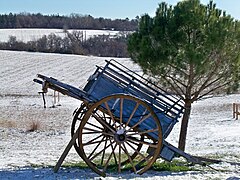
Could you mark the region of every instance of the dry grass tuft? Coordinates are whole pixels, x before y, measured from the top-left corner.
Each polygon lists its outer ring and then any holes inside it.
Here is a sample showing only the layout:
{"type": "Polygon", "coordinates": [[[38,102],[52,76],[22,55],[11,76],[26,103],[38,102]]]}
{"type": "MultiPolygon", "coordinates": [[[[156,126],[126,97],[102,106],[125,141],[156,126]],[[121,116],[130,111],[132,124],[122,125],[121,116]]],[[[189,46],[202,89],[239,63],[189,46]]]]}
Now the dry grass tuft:
{"type": "Polygon", "coordinates": [[[33,120],[28,123],[30,123],[28,127],[27,132],[32,132],[36,131],[40,129],[40,125],[39,121],[33,121],[33,120]]]}

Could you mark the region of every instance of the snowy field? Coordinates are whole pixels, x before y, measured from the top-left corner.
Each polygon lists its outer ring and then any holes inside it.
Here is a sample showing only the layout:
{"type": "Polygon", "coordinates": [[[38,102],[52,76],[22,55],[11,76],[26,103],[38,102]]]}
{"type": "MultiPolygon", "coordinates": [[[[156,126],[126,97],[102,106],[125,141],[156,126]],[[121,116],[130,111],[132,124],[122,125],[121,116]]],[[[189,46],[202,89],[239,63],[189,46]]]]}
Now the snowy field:
{"type": "MultiPolygon", "coordinates": [[[[38,73],[53,77],[70,84],[81,88],[95,69],[95,65],[103,66],[105,63],[105,59],[109,60],[110,58],[102,58],[86,56],[34,53],[7,51],[0,51],[0,161],[0,179],[100,179],[100,177],[89,169],[82,170],[77,168],[60,168],[59,173],[53,173],[52,168],[43,168],[49,166],[54,166],[70,139],[70,129],[73,111],[79,106],[81,102],[69,97],[61,96],[60,105],[55,108],[50,108],[53,104],[53,99],[50,91],[47,97],[47,108],[44,110],[42,100],[38,93],[40,86],[32,81],[38,73]],[[28,132],[32,123],[38,123],[39,130],[32,132],[28,132]]],[[[187,140],[186,152],[191,154],[234,162],[240,162],[240,120],[236,120],[232,118],[232,102],[240,102],[240,95],[234,95],[220,96],[199,101],[194,104],[191,116],[187,140]]],[[[158,172],[150,170],[141,176],[126,172],[122,174],[112,174],[108,177],[103,179],[189,179],[222,179],[235,180],[240,179],[240,166],[223,163],[211,165],[219,171],[206,167],[196,167],[202,171],[178,172],[158,172]]],[[[177,146],[180,123],[178,123],[174,128],[167,141],[177,146]]],[[[78,162],[80,158],[73,148],[63,163],[78,162]]],[[[139,67],[135,65],[128,59],[115,59],[131,68],[139,71],[139,67]]]]}
{"type": "MultiPolygon", "coordinates": [[[[9,40],[9,36],[15,36],[18,41],[22,41],[25,42],[30,41],[34,41],[40,38],[45,35],[47,36],[53,33],[54,34],[63,38],[66,36],[66,35],[63,30],[64,29],[34,29],[28,28],[26,29],[0,29],[0,42],[6,42],[9,40]]],[[[86,36],[86,39],[94,36],[103,35],[108,35],[113,36],[119,33],[119,31],[103,30],[67,30],[71,33],[73,31],[82,31],[85,39],[86,36]]]]}

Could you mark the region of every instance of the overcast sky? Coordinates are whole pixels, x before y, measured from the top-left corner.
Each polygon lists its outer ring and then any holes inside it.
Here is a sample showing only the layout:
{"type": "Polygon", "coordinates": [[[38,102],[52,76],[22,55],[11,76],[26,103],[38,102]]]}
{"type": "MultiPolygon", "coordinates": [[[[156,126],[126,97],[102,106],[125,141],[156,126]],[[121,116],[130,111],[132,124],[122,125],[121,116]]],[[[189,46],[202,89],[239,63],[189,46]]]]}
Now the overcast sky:
{"type": "MultiPolygon", "coordinates": [[[[33,13],[39,13],[49,15],[53,14],[66,15],[70,15],[71,13],[75,13],[85,15],[90,15],[97,18],[98,17],[108,18],[115,19],[123,19],[127,18],[132,19],[136,17],[136,16],[140,16],[146,13],[150,15],[150,16],[154,16],[158,4],[162,2],[161,0],[0,0],[0,13],[2,14],[26,12],[33,13]]],[[[236,19],[240,20],[240,0],[214,0],[214,1],[219,9],[226,10],[226,12],[236,19]]],[[[169,4],[174,5],[181,0],[165,0],[169,4]]],[[[205,4],[209,2],[209,0],[201,0],[202,3],[205,4]]]]}

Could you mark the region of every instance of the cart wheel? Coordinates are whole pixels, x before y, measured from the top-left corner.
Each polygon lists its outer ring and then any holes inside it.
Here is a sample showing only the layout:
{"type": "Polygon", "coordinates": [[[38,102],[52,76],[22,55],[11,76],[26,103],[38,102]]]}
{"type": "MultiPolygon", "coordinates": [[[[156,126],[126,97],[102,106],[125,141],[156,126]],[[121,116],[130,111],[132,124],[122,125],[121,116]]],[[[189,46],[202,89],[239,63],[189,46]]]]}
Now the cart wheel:
{"type": "MultiPolygon", "coordinates": [[[[74,115],[74,116],[71,127],[71,136],[72,138],[74,134],[78,128],[82,119],[84,115],[87,110],[87,108],[85,104],[83,102],[79,108],[75,110],[74,115]]],[[[75,141],[74,147],[76,151],[79,155],[81,158],[81,154],[79,148],[78,142],[76,139],[76,143],[75,141]]]]}
{"type": "Polygon", "coordinates": [[[78,142],[82,158],[87,163],[90,168],[98,174],[105,177],[108,171],[118,170],[119,173],[130,168],[136,173],[141,174],[148,170],[159,156],[162,145],[162,129],[159,120],[154,112],[147,103],[133,96],[121,94],[117,94],[106,97],[92,105],[85,114],[80,124],[78,142]],[[126,162],[130,162],[127,165],[126,162]]]}
{"type": "MultiPolygon", "coordinates": [[[[84,115],[87,110],[86,106],[83,102],[83,104],[81,104],[80,108],[76,109],[74,113],[74,117],[72,122],[71,131],[71,136],[72,138],[74,134],[78,128],[80,124],[81,120],[82,120],[84,115]]],[[[76,151],[79,155],[81,158],[81,154],[79,148],[78,142],[76,139],[76,144],[75,142],[74,147],[76,151]]],[[[135,154],[132,154],[131,158],[133,159],[139,154],[136,152],[133,153],[135,154]]],[[[140,151],[142,147],[142,144],[138,144],[137,151],[140,151]]],[[[129,160],[124,161],[126,162],[122,162],[122,164],[126,164],[129,163],[129,160]]],[[[141,141],[143,141],[144,135],[141,135],[141,141]]]]}

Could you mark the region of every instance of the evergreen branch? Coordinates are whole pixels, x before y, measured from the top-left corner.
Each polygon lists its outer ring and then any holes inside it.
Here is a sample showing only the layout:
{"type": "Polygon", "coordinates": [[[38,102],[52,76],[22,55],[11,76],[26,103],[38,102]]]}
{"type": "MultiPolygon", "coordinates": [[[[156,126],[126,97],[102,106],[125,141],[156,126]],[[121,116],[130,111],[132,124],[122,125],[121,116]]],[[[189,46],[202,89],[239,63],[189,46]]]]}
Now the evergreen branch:
{"type": "MultiPolygon", "coordinates": [[[[205,77],[207,77],[206,79],[201,86],[198,91],[195,95],[194,98],[196,98],[200,93],[202,91],[208,87],[209,87],[209,84],[208,83],[213,77],[216,73],[216,72],[219,67],[219,63],[220,59],[219,57],[215,63],[214,62],[215,66],[212,70],[213,71],[209,71],[208,75],[205,77]]],[[[221,75],[220,78],[222,78],[221,75]]]]}
{"type": "Polygon", "coordinates": [[[216,90],[221,88],[225,86],[231,82],[229,81],[219,86],[214,87],[216,88],[211,89],[207,92],[201,95],[194,100],[198,100],[207,95],[211,93],[212,92],[216,91],[216,90]]]}
{"type": "Polygon", "coordinates": [[[165,78],[164,77],[172,79],[172,81],[174,81],[177,85],[177,83],[186,88],[187,88],[187,85],[186,85],[176,78],[175,78],[172,76],[165,74],[165,75],[161,77],[165,78]]]}
{"type": "Polygon", "coordinates": [[[188,76],[188,74],[180,68],[179,69],[176,65],[175,67],[172,63],[169,63],[169,66],[174,69],[176,70],[185,76],[188,76]]]}
{"type": "MultiPolygon", "coordinates": [[[[200,99],[198,97],[201,92],[206,89],[218,82],[226,76],[223,74],[221,76],[217,76],[219,77],[217,78],[204,86],[205,87],[201,87],[201,89],[200,89],[193,94],[194,96],[193,98],[194,100],[197,99],[195,100],[200,99]]],[[[216,88],[214,88],[211,90],[209,91],[211,92],[219,88],[219,86],[216,86],[216,88]]],[[[224,85],[231,83],[229,82],[231,81],[224,83],[224,85]]],[[[223,87],[221,84],[220,87],[223,87]]],[[[210,93],[206,93],[204,94],[208,94],[210,93]]],[[[201,96],[202,98],[202,95],[201,96]]]]}
{"type": "Polygon", "coordinates": [[[183,94],[184,95],[185,94],[182,88],[179,86],[177,84],[174,80],[171,79],[171,76],[168,77],[173,81],[173,83],[165,76],[161,76],[163,80],[164,79],[167,83],[168,84],[172,87],[173,91],[175,91],[175,93],[179,95],[181,99],[183,99],[184,100],[183,94]]]}

